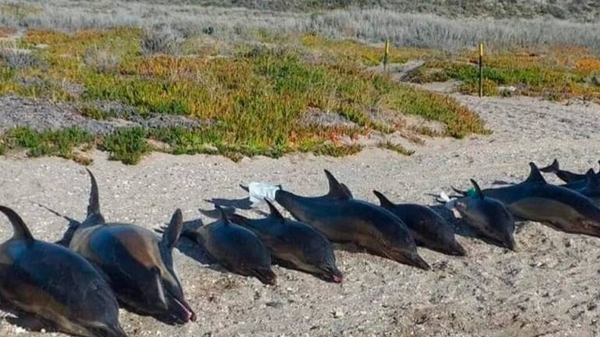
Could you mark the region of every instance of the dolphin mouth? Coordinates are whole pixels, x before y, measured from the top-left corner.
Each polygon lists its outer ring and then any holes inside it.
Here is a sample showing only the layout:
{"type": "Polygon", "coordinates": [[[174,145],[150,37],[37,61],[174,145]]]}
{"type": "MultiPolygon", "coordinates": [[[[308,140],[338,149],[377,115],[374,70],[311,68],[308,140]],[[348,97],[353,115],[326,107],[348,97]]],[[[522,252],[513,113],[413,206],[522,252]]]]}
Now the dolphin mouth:
{"type": "Polygon", "coordinates": [[[415,252],[399,252],[388,255],[388,257],[398,262],[406,264],[424,270],[430,270],[431,268],[427,262],[419,255],[415,252]]]}
{"type": "Polygon", "coordinates": [[[342,283],[343,281],[343,277],[341,276],[336,275],[332,275],[332,281],[335,283],[342,283]]]}
{"type": "Polygon", "coordinates": [[[460,243],[456,242],[456,243],[452,245],[448,248],[441,247],[439,250],[449,255],[458,256],[467,256],[467,252],[466,250],[460,243]]]}
{"type": "Polygon", "coordinates": [[[276,277],[275,273],[269,269],[256,269],[252,271],[251,275],[255,277],[261,281],[263,283],[269,285],[273,285],[273,286],[277,284],[276,277]]]}
{"type": "Polygon", "coordinates": [[[504,241],[504,246],[510,250],[515,251],[516,249],[516,243],[514,239],[515,238],[510,237],[505,240],[504,241]]]}
{"type": "Polygon", "coordinates": [[[175,298],[172,298],[173,302],[174,305],[175,303],[176,308],[173,308],[178,312],[173,314],[172,315],[172,316],[182,323],[195,322],[196,320],[196,315],[192,309],[187,304],[187,303],[181,301],[175,298]]]}
{"type": "Polygon", "coordinates": [[[323,275],[322,275],[325,280],[335,283],[342,283],[343,281],[343,276],[342,274],[339,270],[335,269],[327,269],[323,275]]]}

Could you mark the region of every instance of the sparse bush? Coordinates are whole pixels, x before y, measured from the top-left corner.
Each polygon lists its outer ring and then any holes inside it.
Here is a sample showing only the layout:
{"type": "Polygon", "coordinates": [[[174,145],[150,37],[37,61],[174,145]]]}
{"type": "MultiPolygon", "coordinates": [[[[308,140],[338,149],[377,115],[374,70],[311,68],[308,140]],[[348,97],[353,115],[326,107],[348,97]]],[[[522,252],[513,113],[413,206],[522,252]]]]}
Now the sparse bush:
{"type": "Polygon", "coordinates": [[[125,164],[136,164],[150,149],[150,148],[146,140],[146,131],[142,128],[125,128],[123,129],[119,129],[105,137],[101,144],[101,148],[110,153],[110,159],[122,161],[125,164]]]}
{"type": "Polygon", "coordinates": [[[92,68],[96,71],[100,73],[110,73],[115,72],[118,68],[120,61],[120,57],[114,54],[107,50],[101,49],[96,46],[87,49],[84,55],[84,62],[87,66],[92,68]]]}
{"type": "Polygon", "coordinates": [[[146,30],[141,39],[142,51],[146,54],[157,54],[178,55],[181,51],[181,45],[183,38],[179,32],[168,27],[163,26],[155,29],[146,30]]]}
{"type": "Polygon", "coordinates": [[[40,69],[45,67],[45,62],[36,54],[30,50],[26,49],[10,48],[5,49],[0,49],[0,59],[4,65],[12,69],[17,69],[17,70],[33,68],[40,68],[40,69]]]}

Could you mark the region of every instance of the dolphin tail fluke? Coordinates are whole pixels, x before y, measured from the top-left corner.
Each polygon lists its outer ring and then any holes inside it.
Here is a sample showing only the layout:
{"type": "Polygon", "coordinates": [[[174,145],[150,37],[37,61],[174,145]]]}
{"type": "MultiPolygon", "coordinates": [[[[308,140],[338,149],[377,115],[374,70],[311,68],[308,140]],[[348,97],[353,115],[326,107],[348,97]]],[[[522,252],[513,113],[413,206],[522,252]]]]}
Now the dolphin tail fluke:
{"type": "Polygon", "coordinates": [[[542,172],[547,173],[553,173],[559,171],[560,167],[559,168],[559,163],[557,159],[553,159],[555,160],[549,165],[545,167],[538,169],[542,172]]]}
{"type": "Polygon", "coordinates": [[[24,239],[27,243],[31,244],[35,240],[30,231],[22,219],[15,211],[8,207],[0,205],[0,212],[4,213],[9,220],[12,226],[14,231],[13,238],[16,239],[24,239]]]}
{"type": "Polygon", "coordinates": [[[467,191],[461,190],[456,188],[452,186],[450,186],[453,191],[461,195],[466,196],[467,196],[467,191]]]}

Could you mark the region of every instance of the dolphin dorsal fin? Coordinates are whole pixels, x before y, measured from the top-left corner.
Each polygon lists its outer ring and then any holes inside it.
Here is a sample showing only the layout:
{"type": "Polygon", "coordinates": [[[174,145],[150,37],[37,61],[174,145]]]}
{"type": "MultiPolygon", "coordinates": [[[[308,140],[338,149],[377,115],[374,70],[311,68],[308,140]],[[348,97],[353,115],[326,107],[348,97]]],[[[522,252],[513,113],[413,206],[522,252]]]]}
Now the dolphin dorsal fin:
{"type": "Polygon", "coordinates": [[[475,190],[475,194],[478,198],[483,200],[484,199],[484,195],[480,188],[480,187],[477,182],[473,179],[470,179],[470,181],[472,184],[475,190]]]}
{"type": "Polygon", "coordinates": [[[0,211],[6,215],[10,222],[13,228],[14,233],[12,239],[21,239],[25,240],[28,244],[32,244],[35,240],[31,233],[29,229],[22,219],[15,211],[8,207],[2,206],[0,204],[0,211]]]}
{"type": "Polygon", "coordinates": [[[340,184],[337,180],[329,171],[325,169],[324,171],[327,177],[329,185],[329,191],[328,196],[346,200],[351,199],[352,197],[348,188],[344,185],[340,184]]]}
{"type": "Polygon", "coordinates": [[[349,198],[353,198],[353,195],[349,188],[343,183],[340,184],[340,185],[349,198]]]}
{"type": "Polygon", "coordinates": [[[279,211],[273,204],[272,202],[267,199],[265,199],[265,201],[268,205],[270,211],[270,215],[280,221],[283,222],[285,219],[281,213],[279,211]]]}
{"type": "Polygon", "coordinates": [[[216,204],[215,203],[215,207],[220,213],[220,220],[222,220],[225,225],[229,225],[230,223],[229,219],[224,209],[220,206],[216,204]]]}
{"type": "Polygon", "coordinates": [[[183,218],[181,209],[178,208],[174,213],[168,226],[166,230],[164,231],[162,239],[162,245],[171,251],[173,249],[180,236],[183,229],[183,218]]]}
{"type": "Polygon", "coordinates": [[[394,207],[395,205],[384,195],[380,192],[376,190],[373,190],[373,192],[380,202],[380,206],[384,207],[385,208],[390,207],[394,207]]]}
{"type": "Polygon", "coordinates": [[[600,192],[600,176],[599,176],[595,173],[594,173],[593,169],[591,169],[586,172],[587,185],[590,190],[600,192]]]}
{"type": "Polygon", "coordinates": [[[100,209],[99,194],[99,190],[96,179],[92,172],[87,168],[86,169],[90,177],[91,185],[89,200],[87,208],[87,215],[86,220],[81,224],[85,227],[100,224],[104,224],[105,220],[101,213],[100,209]]]}
{"type": "Polygon", "coordinates": [[[530,173],[528,177],[524,182],[528,182],[547,183],[543,176],[542,175],[536,164],[532,162],[529,163],[530,169],[530,173]]]}

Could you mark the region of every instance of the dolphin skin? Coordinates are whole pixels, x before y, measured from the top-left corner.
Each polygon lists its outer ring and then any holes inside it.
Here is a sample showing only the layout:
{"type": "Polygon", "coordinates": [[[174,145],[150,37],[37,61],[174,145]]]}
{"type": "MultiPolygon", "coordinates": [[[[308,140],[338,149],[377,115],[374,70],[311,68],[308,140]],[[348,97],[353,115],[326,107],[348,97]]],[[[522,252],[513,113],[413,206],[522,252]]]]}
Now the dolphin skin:
{"type": "Polygon", "coordinates": [[[457,200],[455,207],[464,219],[466,223],[477,230],[484,237],[500,246],[511,250],[515,250],[515,242],[514,238],[515,222],[513,215],[501,201],[484,195],[476,181],[470,179],[475,189],[475,195],[462,198],[457,200]]]}
{"type": "Polygon", "coordinates": [[[574,190],[591,199],[596,205],[600,206],[600,174],[593,173],[593,169],[590,169],[586,174],[586,179],[582,181],[577,181],[561,185],[560,186],[570,189],[574,190]]]}
{"type": "MultiPolygon", "coordinates": [[[[534,163],[530,162],[530,175],[526,180],[520,183],[506,187],[485,189],[481,191],[484,195],[498,200],[505,204],[513,215],[521,219],[541,222],[563,232],[582,234],[593,236],[600,236],[600,208],[594,204],[592,200],[577,192],[567,188],[547,183],[534,163]]],[[[466,195],[465,191],[454,189],[455,191],[466,195]]]]}
{"type": "Polygon", "coordinates": [[[0,206],[0,211],[8,217],[14,229],[14,236],[0,245],[0,301],[2,309],[13,313],[20,318],[32,319],[45,326],[74,336],[93,337],[127,337],[118,320],[118,302],[110,286],[92,264],[72,251],[57,244],[36,240],[18,214],[8,207],[0,206]]]}
{"type": "Polygon", "coordinates": [[[466,255],[466,251],[456,240],[453,226],[446,221],[443,217],[427,206],[407,203],[403,204],[394,204],[384,195],[378,191],[372,191],[380,201],[380,205],[393,213],[401,219],[409,228],[414,239],[417,244],[440,252],[445,254],[461,256],[466,255]]]}
{"type": "Polygon", "coordinates": [[[133,224],[119,223],[107,223],[100,211],[99,194],[96,180],[92,172],[88,170],[92,184],[86,220],[76,228],[68,244],[70,248],[90,261],[103,273],[114,290],[120,303],[127,309],[139,314],[152,316],[165,323],[174,325],[183,324],[196,319],[196,315],[185,299],[180,282],[173,268],[172,251],[183,227],[182,216],[180,209],[175,211],[168,227],[161,238],[150,230],[133,224]]]}
{"type": "Polygon", "coordinates": [[[230,221],[221,207],[217,205],[214,206],[220,211],[221,216],[219,220],[210,224],[199,227],[195,229],[189,228],[184,228],[182,235],[195,241],[206,250],[210,257],[230,271],[245,276],[250,276],[255,277],[265,284],[272,285],[276,285],[276,276],[271,268],[272,259],[268,249],[256,234],[251,230],[230,221]]]}
{"type": "Polygon", "coordinates": [[[320,276],[326,280],[338,283],[342,282],[343,276],[337,267],[335,257],[331,243],[323,234],[311,226],[300,222],[284,218],[274,205],[266,199],[271,213],[268,217],[260,219],[250,219],[238,214],[228,214],[227,217],[233,222],[248,228],[254,232],[265,244],[271,252],[272,257],[280,262],[280,264],[320,276]]]}
{"type": "Polygon", "coordinates": [[[277,190],[274,199],[288,211],[298,220],[314,227],[321,232],[332,242],[352,242],[378,255],[406,264],[427,270],[431,267],[417,253],[416,244],[406,224],[391,212],[382,207],[353,198],[348,188],[337,181],[329,171],[324,170],[329,182],[330,191],[327,195],[316,197],[308,197],[300,196],[284,190],[277,190]]]}
{"type": "MultiPolygon", "coordinates": [[[[538,169],[542,172],[547,173],[554,173],[558,178],[567,183],[571,183],[579,181],[585,181],[587,173],[585,174],[580,174],[563,170],[560,169],[559,163],[557,159],[553,159],[555,160],[549,165],[545,167],[538,169]]],[[[600,169],[598,174],[600,177],[600,169]]],[[[597,162],[600,164],[600,161],[597,162]]]]}

